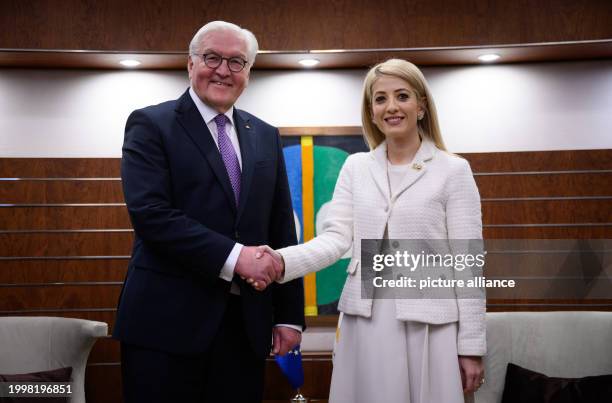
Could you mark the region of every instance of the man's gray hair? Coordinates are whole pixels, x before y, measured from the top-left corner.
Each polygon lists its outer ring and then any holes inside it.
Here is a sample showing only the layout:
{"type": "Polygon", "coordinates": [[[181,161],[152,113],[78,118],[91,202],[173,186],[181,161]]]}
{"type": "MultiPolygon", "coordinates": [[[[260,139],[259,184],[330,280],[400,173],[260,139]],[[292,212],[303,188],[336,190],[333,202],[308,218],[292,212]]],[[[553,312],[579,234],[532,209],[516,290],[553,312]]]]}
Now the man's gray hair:
{"type": "Polygon", "coordinates": [[[201,27],[196,33],[192,39],[189,46],[189,56],[198,54],[202,40],[206,34],[215,31],[232,31],[237,33],[243,37],[247,46],[247,58],[249,68],[253,65],[258,51],[258,43],[256,38],[253,33],[248,30],[242,28],[235,24],[223,21],[212,21],[201,27]]]}

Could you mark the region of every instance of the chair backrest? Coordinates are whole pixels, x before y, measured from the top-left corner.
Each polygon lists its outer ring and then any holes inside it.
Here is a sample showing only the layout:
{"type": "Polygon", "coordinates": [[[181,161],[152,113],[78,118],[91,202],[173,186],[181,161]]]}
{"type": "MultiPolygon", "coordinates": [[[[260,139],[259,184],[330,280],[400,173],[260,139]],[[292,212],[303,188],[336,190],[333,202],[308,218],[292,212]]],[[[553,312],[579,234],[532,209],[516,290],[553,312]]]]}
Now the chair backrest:
{"type": "Polygon", "coordinates": [[[107,323],[79,319],[52,317],[0,317],[0,374],[17,374],[44,371],[65,367],[73,367],[72,377],[73,381],[71,403],[85,403],[85,391],[84,387],[85,369],[89,353],[97,338],[107,336],[108,328],[107,323]]]}
{"type": "Polygon", "coordinates": [[[511,362],[525,368],[555,377],[574,378],[595,375],[612,374],[612,312],[519,312],[487,313],[487,354],[485,358],[485,376],[486,382],[475,395],[475,403],[500,403],[503,392],[507,364],[511,362]]]}

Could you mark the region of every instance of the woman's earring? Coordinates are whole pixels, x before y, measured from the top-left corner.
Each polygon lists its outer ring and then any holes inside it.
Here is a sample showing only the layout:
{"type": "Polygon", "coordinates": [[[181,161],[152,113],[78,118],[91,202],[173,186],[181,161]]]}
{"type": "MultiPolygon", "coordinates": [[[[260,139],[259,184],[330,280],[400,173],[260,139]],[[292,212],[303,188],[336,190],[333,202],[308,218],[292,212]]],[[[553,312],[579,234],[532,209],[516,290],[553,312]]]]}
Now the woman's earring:
{"type": "Polygon", "coordinates": [[[422,112],[420,113],[418,113],[417,118],[418,120],[422,120],[424,116],[424,113],[422,112]]]}

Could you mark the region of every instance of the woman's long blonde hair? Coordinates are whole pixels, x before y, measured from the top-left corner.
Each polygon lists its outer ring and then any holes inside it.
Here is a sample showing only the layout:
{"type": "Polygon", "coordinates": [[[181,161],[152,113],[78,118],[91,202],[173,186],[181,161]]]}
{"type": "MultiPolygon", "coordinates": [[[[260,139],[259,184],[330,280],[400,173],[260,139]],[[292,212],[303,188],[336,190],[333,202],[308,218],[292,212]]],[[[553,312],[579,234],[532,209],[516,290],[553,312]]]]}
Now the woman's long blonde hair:
{"type": "Polygon", "coordinates": [[[417,127],[419,135],[423,138],[429,138],[441,150],[446,150],[440,131],[435,103],[431,94],[425,78],[420,70],[413,64],[407,61],[399,59],[390,59],[373,67],[367,74],[364,83],[362,105],[362,121],[364,137],[370,149],[372,150],[385,140],[385,136],[373,122],[372,111],[372,88],[377,79],[384,75],[397,77],[409,83],[414,91],[420,105],[424,112],[424,118],[417,121],[417,127]]]}

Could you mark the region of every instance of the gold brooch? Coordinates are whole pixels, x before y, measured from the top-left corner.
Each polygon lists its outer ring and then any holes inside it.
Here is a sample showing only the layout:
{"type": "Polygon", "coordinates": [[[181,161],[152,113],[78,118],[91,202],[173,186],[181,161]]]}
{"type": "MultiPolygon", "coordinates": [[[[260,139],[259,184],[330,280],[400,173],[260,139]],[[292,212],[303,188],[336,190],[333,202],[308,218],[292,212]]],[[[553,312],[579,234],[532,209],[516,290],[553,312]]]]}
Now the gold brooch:
{"type": "Polygon", "coordinates": [[[413,169],[418,170],[420,170],[424,167],[422,165],[418,163],[414,163],[412,166],[413,169]]]}

